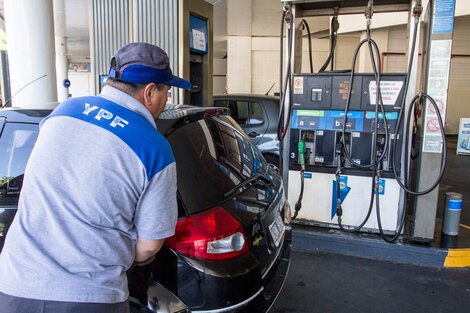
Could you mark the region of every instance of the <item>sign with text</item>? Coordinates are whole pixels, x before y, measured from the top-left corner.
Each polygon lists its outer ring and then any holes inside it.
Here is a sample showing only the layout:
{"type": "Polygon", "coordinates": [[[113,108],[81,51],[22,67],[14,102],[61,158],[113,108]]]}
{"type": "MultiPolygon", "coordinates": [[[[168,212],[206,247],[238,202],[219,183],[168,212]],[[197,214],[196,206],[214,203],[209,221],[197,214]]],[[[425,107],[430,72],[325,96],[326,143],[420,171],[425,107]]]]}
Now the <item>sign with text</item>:
{"type": "Polygon", "coordinates": [[[456,153],[459,155],[470,155],[470,118],[461,118],[460,121],[458,137],[457,144],[457,149],[456,153]]]}

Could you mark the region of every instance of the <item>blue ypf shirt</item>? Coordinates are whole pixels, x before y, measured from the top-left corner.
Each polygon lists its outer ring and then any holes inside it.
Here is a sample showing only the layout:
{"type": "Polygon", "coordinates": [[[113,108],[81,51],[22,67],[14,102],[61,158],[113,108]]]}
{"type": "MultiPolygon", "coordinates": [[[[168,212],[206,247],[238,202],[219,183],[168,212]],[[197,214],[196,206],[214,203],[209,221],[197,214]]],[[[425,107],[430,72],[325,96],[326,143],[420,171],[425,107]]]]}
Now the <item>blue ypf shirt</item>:
{"type": "Polygon", "coordinates": [[[56,301],[113,303],[125,301],[129,296],[125,271],[132,265],[135,255],[135,245],[138,237],[154,240],[166,238],[174,234],[177,215],[176,192],[176,170],[173,153],[167,140],[156,130],[155,123],[147,109],[135,99],[116,89],[106,86],[100,96],[70,99],[62,103],[42,123],[39,136],[26,168],[24,181],[17,214],[9,230],[3,250],[0,256],[0,292],[19,297],[56,301]]]}

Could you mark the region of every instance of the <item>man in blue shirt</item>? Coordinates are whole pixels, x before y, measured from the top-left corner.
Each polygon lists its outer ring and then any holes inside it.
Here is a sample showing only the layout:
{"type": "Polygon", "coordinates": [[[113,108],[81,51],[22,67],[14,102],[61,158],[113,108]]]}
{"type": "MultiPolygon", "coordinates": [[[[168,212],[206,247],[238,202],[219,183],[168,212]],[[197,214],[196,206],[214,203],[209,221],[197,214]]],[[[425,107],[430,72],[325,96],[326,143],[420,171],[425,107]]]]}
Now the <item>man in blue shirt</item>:
{"type": "Polygon", "coordinates": [[[74,98],[64,101],[41,123],[39,136],[27,165],[18,211],[8,233],[0,259],[0,313],[66,312],[128,312],[128,292],[126,272],[133,263],[147,261],[158,252],[166,238],[174,234],[177,216],[176,189],[176,170],[173,153],[168,142],[156,129],[155,121],[165,107],[169,87],[190,88],[190,83],[172,74],[167,54],[161,48],[145,43],[131,43],[120,49],[111,60],[110,77],[99,96],[74,98]]]}

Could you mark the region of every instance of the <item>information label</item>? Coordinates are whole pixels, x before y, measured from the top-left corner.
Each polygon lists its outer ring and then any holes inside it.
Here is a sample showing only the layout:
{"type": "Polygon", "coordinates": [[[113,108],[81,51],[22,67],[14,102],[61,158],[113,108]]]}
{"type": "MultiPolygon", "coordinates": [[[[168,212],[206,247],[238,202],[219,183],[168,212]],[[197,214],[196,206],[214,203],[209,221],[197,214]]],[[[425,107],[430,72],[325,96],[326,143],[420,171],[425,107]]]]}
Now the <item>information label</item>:
{"type": "Polygon", "coordinates": [[[433,29],[432,27],[433,34],[452,33],[453,29],[455,5],[455,0],[436,0],[435,11],[433,21],[433,29]]]}
{"type": "Polygon", "coordinates": [[[457,145],[457,151],[456,151],[458,155],[470,155],[470,118],[462,118],[461,117],[460,122],[457,145]]]}
{"type": "Polygon", "coordinates": [[[442,153],[442,144],[441,129],[438,120],[438,115],[439,113],[443,122],[445,124],[447,99],[447,93],[449,81],[449,76],[451,56],[452,40],[434,40],[431,45],[430,60],[430,66],[427,90],[428,94],[435,100],[439,111],[437,112],[436,110],[430,101],[426,101],[426,112],[424,126],[424,142],[423,151],[433,153],[442,153]]]}
{"type": "MultiPolygon", "coordinates": [[[[390,105],[394,106],[396,103],[399,95],[404,83],[403,81],[380,81],[380,88],[382,99],[384,105],[390,105]]],[[[375,106],[376,102],[377,85],[375,81],[371,81],[369,85],[369,90],[370,104],[375,106]]]]}

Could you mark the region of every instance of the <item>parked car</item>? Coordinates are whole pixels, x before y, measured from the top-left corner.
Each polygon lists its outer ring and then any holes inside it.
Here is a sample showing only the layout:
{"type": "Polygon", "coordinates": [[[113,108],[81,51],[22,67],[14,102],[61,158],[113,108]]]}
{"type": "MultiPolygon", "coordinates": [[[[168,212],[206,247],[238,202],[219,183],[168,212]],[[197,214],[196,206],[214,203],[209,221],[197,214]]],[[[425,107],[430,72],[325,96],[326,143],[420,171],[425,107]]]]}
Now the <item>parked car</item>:
{"type": "Polygon", "coordinates": [[[278,171],[279,165],[279,143],[277,136],[278,119],[280,107],[279,97],[265,95],[245,94],[230,94],[226,95],[214,95],[214,107],[226,107],[230,109],[231,115],[234,119],[251,139],[254,144],[258,146],[269,165],[278,171]]]}
{"type": "MultiPolygon", "coordinates": [[[[199,108],[187,106],[175,106],[163,113],[157,124],[158,129],[170,142],[175,155],[178,177],[178,205],[179,215],[175,235],[168,239],[154,261],[145,266],[134,266],[128,272],[131,312],[266,312],[274,302],[282,287],[289,268],[291,234],[289,205],[285,198],[282,181],[279,175],[268,166],[260,151],[247,137],[225,108],[199,108]]],[[[1,109],[0,117],[0,252],[6,234],[15,214],[25,166],[38,135],[38,123],[51,112],[44,110],[1,109]]]]}

